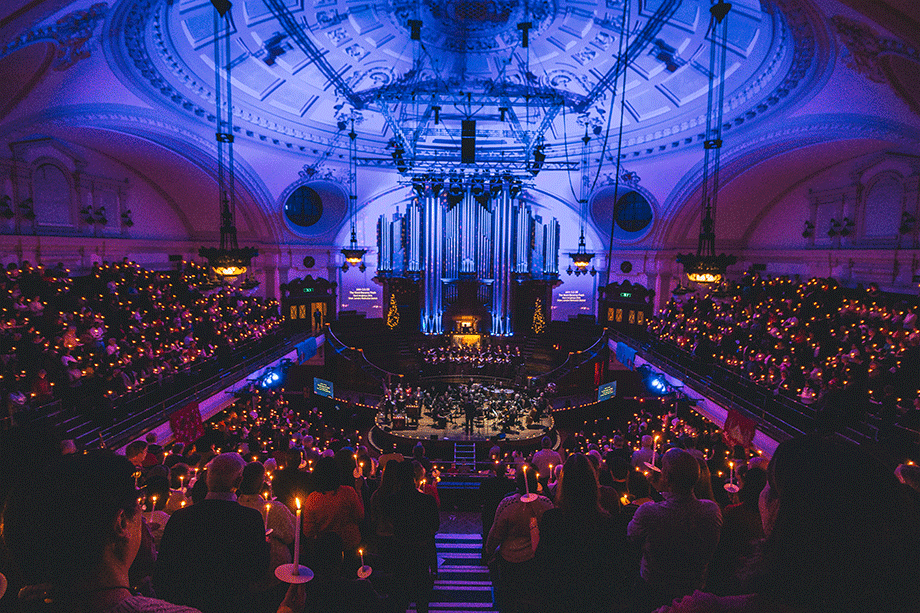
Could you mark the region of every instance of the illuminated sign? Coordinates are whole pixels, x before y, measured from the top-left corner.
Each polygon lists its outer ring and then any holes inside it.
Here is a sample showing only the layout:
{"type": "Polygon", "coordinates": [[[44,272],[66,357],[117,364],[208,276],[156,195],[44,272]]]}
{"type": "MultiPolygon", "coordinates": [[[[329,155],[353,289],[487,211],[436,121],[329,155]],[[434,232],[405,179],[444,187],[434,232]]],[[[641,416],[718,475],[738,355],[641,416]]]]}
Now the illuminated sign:
{"type": "Polygon", "coordinates": [[[378,301],[378,294],[376,289],[364,287],[360,287],[349,291],[348,296],[349,301],[378,301]]]}
{"type": "Polygon", "coordinates": [[[586,298],[585,294],[576,290],[568,290],[560,293],[557,300],[561,303],[586,303],[586,298]]]}
{"type": "Polygon", "coordinates": [[[329,398],[333,398],[333,383],[319,378],[314,377],[314,393],[317,395],[329,398]]]}
{"type": "Polygon", "coordinates": [[[302,289],[303,293],[312,293],[314,290],[314,288],[310,287],[306,287],[302,289]]]}
{"type": "Polygon", "coordinates": [[[630,292],[621,292],[620,295],[621,298],[627,298],[627,299],[632,297],[632,293],[630,292]]]}
{"type": "Polygon", "coordinates": [[[612,398],[616,396],[617,383],[616,381],[609,383],[605,384],[598,387],[598,403],[612,398]]]}

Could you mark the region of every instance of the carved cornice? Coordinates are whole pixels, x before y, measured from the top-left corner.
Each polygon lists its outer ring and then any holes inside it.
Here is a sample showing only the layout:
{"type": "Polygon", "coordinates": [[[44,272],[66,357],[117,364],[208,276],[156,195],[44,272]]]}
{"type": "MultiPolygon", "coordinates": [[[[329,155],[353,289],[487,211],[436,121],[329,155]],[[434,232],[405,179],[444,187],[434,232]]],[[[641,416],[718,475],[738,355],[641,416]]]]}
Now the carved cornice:
{"type": "Polygon", "coordinates": [[[95,3],[89,9],[74,11],[57,20],[54,24],[34,27],[24,32],[0,49],[0,59],[26,46],[41,42],[53,42],[57,48],[56,56],[52,66],[56,71],[65,71],[79,61],[90,57],[97,26],[104,20],[109,10],[107,3],[95,3]]]}

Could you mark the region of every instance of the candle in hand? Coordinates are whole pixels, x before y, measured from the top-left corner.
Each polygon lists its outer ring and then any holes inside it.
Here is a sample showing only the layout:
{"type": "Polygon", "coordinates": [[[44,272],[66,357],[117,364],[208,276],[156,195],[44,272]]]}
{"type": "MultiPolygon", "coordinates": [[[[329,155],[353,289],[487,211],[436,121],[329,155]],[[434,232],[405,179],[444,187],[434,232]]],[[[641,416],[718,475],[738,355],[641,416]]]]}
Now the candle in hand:
{"type": "Polygon", "coordinates": [[[157,495],[153,495],[152,498],[152,502],[150,511],[152,516],[153,511],[155,510],[157,498],[157,495]]]}
{"type": "Polygon", "coordinates": [[[293,562],[294,564],[294,575],[299,575],[300,541],[300,535],[302,527],[302,516],[301,503],[299,497],[295,498],[296,506],[295,529],[294,558],[293,562]]]}
{"type": "Polygon", "coordinates": [[[361,566],[363,567],[365,564],[364,565],[363,549],[359,549],[359,553],[361,561],[361,566]]]}
{"type": "Polygon", "coordinates": [[[529,483],[527,477],[527,467],[525,464],[522,468],[524,477],[526,494],[529,495],[530,493],[529,487],[529,483]]]}
{"type": "Polygon", "coordinates": [[[271,507],[270,503],[266,503],[265,506],[265,529],[267,532],[268,528],[268,520],[269,512],[271,507]]]}

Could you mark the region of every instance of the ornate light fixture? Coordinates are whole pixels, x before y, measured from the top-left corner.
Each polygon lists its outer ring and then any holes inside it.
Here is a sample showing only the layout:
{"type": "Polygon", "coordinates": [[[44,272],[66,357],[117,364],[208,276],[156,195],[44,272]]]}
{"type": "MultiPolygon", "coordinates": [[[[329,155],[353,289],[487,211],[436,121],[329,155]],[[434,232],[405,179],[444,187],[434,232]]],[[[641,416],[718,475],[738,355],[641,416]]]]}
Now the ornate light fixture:
{"type": "Polygon", "coordinates": [[[354,129],[354,121],[352,120],[351,130],[348,135],[349,139],[349,189],[350,225],[351,229],[349,245],[340,249],[346,261],[342,265],[343,272],[347,271],[350,265],[358,267],[362,273],[367,269],[363,261],[367,249],[360,247],[357,242],[356,229],[357,172],[357,162],[356,139],[357,135],[354,129]]]}
{"type": "MultiPolygon", "coordinates": [[[[231,20],[226,16],[230,8],[229,3],[217,2],[215,6],[214,20],[215,46],[216,118],[218,153],[218,184],[221,206],[220,247],[200,247],[199,256],[207,259],[210,269],[227,283],[246,273],[253,257],[258,256],[258,249],[251,247],[239,248],[237,240],[237,231],[234,223],[235,195],[235,176],[233,150],[233,118],[230,48],[231,20]],[[224,97],[227,104],[221,104],[224,97]]],[[[246,281],[251,286],[258,283],[251,278],[246,281]]]]}
{"type": "Polygon", "coordinates": [[[711,17],[710,26],[711,33],[706,128],[706,133],[702,191],[702,213],[697,253],[678,255],[677,262],[682,264],[689,281],[700,284],[717,284],[722,281],[727,267],[738,261],[734,255],[715,254],[715,216],[719,186],[720,154],[722,143],[722,125],[727,43],[725,18],[731,9],[731,4],[720,0],[710,8],[711,17]],[[718,74],[718,87],[716,91],[715,79],[718,74]]]}
{"type": "Polygon", "coordinates": [[[585,274],[597,275],[597,271],[593,266],[588,270],[595,253],[587,251],[585,237],[585,222],[587,215],[587,202],[590,189],[589,182],[589,143],[591,139],[586,130],[585,134],[582,139],[583,143],[581,158],[581,185],[579,201],[580,207],[580,237],[577,251],[569,254],[575,267],[569,266],[566,271],[568,275],[574,274],[578,276],[585,274]]]}

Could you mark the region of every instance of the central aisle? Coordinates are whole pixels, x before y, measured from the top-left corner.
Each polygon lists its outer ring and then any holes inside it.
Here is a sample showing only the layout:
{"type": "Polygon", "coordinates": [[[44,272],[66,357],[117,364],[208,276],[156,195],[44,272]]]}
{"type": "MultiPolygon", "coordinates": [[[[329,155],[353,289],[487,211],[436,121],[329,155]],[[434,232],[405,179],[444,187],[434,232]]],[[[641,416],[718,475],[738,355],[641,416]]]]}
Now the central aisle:
{"type": "MultiPolygon", "coordinates": [[[[481,560],[482,539],[480,534],[438,533],[436,540],[439,574],[434,584],[434,590],[429,609],[430,613],[492,613],[496,611],[492,606],[491,583],[489,579],[487,567],[483,566],[481,560]]],[[[414,603],[407,612],[415,613],[414,603]]]]}

